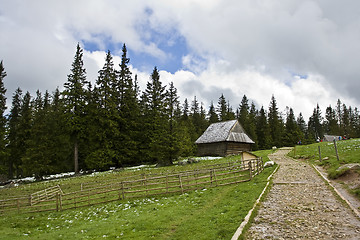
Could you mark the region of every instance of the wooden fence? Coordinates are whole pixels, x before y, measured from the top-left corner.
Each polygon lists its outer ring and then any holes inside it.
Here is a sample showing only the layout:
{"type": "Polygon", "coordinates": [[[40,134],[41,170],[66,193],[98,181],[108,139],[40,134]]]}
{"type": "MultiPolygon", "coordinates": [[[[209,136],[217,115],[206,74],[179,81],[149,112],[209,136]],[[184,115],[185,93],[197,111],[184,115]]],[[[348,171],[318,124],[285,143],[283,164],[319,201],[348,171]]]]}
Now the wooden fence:
{"type": "Polygon", "coordinates": [[[62,192],[60,186],[56,186],[33,194],[28,197],[16,198],[0,200],[0,214],[15,212],[31,212],[54,211],[60,211],[114,201],[125,199],[147,197],[166,194],[177,194],[199,189],[221,186],[243,182],[250,181],[252,177],[263,171],[263,163],[261,158],[239,162],[235,162],[223,164],[211,165],[211,168],[180,172],[157,176],[140,174],[137,178],[133,178],[128,180],[124,179],[103,184],[91,185],[81,185],[81,190],[76,192],[66,193],[62,192]]]}

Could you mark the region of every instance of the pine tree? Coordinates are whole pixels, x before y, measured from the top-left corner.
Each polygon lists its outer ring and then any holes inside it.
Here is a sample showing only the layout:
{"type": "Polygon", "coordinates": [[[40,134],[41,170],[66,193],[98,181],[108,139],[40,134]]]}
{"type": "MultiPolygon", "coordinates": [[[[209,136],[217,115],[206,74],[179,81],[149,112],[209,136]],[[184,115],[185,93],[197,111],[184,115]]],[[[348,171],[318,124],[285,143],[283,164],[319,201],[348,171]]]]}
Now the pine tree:
{"type": "Polygon", "coordinates": [[[172,81],[169,86],[169,88],[166,92],[166,96],[165,98],[168,117],[168,132],[167,134],[169,138],[168,139],[168,145],[167,154],[166,158],[172,160],[177,159],[180,154],[181,148],[181,144],[183,143],[180,138],[178,122],[179,120],[176,116],[177,106],[179,106],[179,98],[177,94],[177,90],[174,85],[172,81]]]}
{"type": "Polygon", "coordinates": [[[28,140],[31,139],[31,132],[33,124],[33,107],[31,103],[31,96],[29,92],[28,93],[27,91],[22,100],[19,115],[20,116],[17,131],[17,135],[18,139],[17,143],[18,143],[16,164],[15,164],[17,175],[18,176],[24,176],[23,161],[23,157],[25,156],[27,148],[28,148],[28,140]]]}
{"type": "Polygon", "coordinates": [[[73,141],[74,151],[74,169],[75,173],[79,173],[79,144],[84,136],[84,130],[85,126],[84,117],[86,112],[87,98],[88,96],[87,91],[88,91],[87,87],[89,83],[86,80],[86,71],[84,67],[83,60],[83,51],[78,42],[77,48],[71,70],[71,72],[68,76],[68,81],[64,85],[65,90],[63,92],[65,103],[70,132],[71,137],[73,141]]]}
{"type": "Polygon", "coordinates": [[[306,139],[307,131],[307,126],[305,121],[301,112],[300,112],[296,122],[299,130],[300,132],[299,140],[299,144],[302,144],[306,142],[305,139],[306,139]]]}
{"type": "Polygon", "coordinates": [[[325,128],[324,130],[327,134],[332,135],[337,135],[339,132],[339,130],[336,118],[336,111],[332,109],[331,104],[330,106],[326,108],[325,117],[324,128],[325,128]]]}
{"type": "Polygon", "coordinates": [[[209,108],[208,115],[209,123],[212,124],[210,123],[215,123],[219,121],[218,116],[216,112],[215,108],[212,101],[211,100],[211,104],[209,108]]]}
{"type": "Polygon", "coordinates": [[[120,70],[118,74],[118,91],[120,95],[119,110],[118,126],[119,130],[119,137],[117,141],[118,157],[119,155],[118,162],[132,165],[136,163],[136,159],[138,155],[138,151],[137,151],[139,142],[136,140],[141,137],[140,126],[138,123],[138,120],[140,115],[139,102],[137,98],[138,92],[137,86],[134,82],[132,78],[132,74],[130,70],[128,65],[130,60],[127,56],[127,51],[125,43],[122,49],[122,56],[120,66],[120,70]]]}
{"type": "Polygon", "coordinates": [[[284,142],[286,146],[293,146],[297,143],[298,143],[301,138],[301,135],[300,130],[295,119],[295,116],[292,108],[290,108],[289,111],[289,113],[286,120],[285,130],[284,142]]]}
{"type": "Polygon", "coordinates": [[[226,99],[225,98],[223,94],[221,94],[220,99],[219,97],[217,108],[217,112],[219,116],[219,120],[221,121],[225,121],[228,120],[227,115],[228,117],[228,112],[226,99]]]}
{"type": "Polygon", "coordinates": [[[343,123],[341,135],[344,136],[349,136],[350,132],[351,134],[350,118],[350,114],[349,110],[345,104],[343,104],[342,107],[342,125],[343,123]]]}
{"type": "Polygon", "coordinates": [[[260,108],[259,114],[256,121],[256,133],[258,140],[258,148],[261,149],[267,149],[270,147],[271,141],[270,136],[270,132],[267,120],[266,113],[263,107],[260,108]]]}
{"type": "Polygon", "coordinates": [[[160,76],[158,71],[156,67],[155,67],[151,75],[151,80],[147,83],[147,87],[145,91],[142,96],[142,102],[143,108],[142,112],[144,113],[143,119],[144,121],[143,128],[145,132],[142,139],[144,140],[141,145],[142,147],[142,155],[147,161],[154,162],[161,166],[172,165],[172,159],[169,159],[167,155],[168,146],[167,143],[168,138],[166,129],[167,121],[168,121],[166,113],[165,96],[165,88],[162,84],[160,80],[160,76]]]}
{"type": "Polygon", "coordinates": [[[5,148],[7,143],[6,142],[6,130],[7,120],[4,114],[7,108],[6,105],[6,98],[5,93],[6,95],[6,90],[4,86],[4,79],[7,75],[4,68],[3,64],[3,60],[0,63],[0,174],[2,173],[6,173],[6,158],[7,156],[5,148]]]}
{"type": "Polygon", "coordinates": [[[255,142],[252,148],[252,150],[257,150],[258,148],[258,138],[256,132],[256,120],[258,113],[258,112],[254,103],[255,102],[252,102],[248,118],[248,128],[246,131],[249,137],[255,142]]]}
{"type": "Polygon", "coordinates": [[[242,125],[246,132],[248,132],[249,128],[249,109],[250,109],[246,95],[244,95],[242,99],[241,104],[239,106],[239,114],[238,119],[240,124],[242,125]]]}
{"type": "Polygon", "coordinates": [[[279,115],[279,114],[276,101],[274,96],[272,96],[272,97],[269,108],[268,116],[268,120],[270,132],[270,136],[272,141],[272,144],[275,146],[280,147],[283,145],[282,142],[282,121],[279,115]]]}
{"type": "Polygon", "coordinates": [[[61,97],[61,94],[58,88],[52,94],[47,120],[46,118],[46,125],[49,130],[47,155],[51,162],[53,173],[68,172],[73,170],[72,165],[73,161],[71,159],[73,153],[72,149],[73,143],[67,129],[69,126],[67,122],[67,117],[64,113],[66,108],[65,109],[64,101],[61,97]]]}
{"type": "MultiPolygon", "coordinates": [[[[22,165],[25,175],[28,176],[35,175],[36,179],[41,179],[45,175],[46,175],[51,173],[55,171],[52,169],[53,165],[51,165],[51,158],[48,154],[49,148],[49,136],[51,132],[47,125],[47,122],[49,110],[49,96],[48,92],[45,93],[44,100],[40,91],[38,90],[36,93],[36,98],[32,101],[33,110],[33,114],[32,125],[30,131],[30,136],[27,140],[25,144],[26,144],[25,154],[22,158],[22,165]]],[[[52,152],[56,149],[51,149],[52,152]]]]}
{"type": "Polygon", "coordinates": [[[116,153],[116,149],[113,143],[115,138],[119,135],[117,124],[118,110],[116,100],[116,90],[114,86],[116,82],[116,72],[114,68],[113,59],[110,51],[108,51],[105,59],[105,63],[102,69],[98,71],[99,75],[94,90],[88,105],[89,118],[87,122],[91,122],[91,123],[88,129],[88,134],[91,146],[91,149],[85,160],[87,167],[91,169],[95,169],[104,170],[115,164],[116,153]]]}
{"type": "Polygon", "coordinates": [[[7,162],[8,168],[8,177],[13,179],[14,175],[14,168],[16,168],[16,165],[20,165],[20,159],[21,157],[18,150],[19,146],[20,146],[19,131],[18,132],[20,121],[20,116],[22,97],[22,90],[18,87],[12,97],[12,105],[9,116],[9,128],[7,152],[8,152],[8,158],[7,162]]]}
{"type": "Polygon", "coordinates": [[[321,115],[321,111],[319,106],[318,103],[316,108],[314,108],[312,116],[309,118],[308,125],[308,129],[309,137],[315,140],[316,139],[318,140],[322,138],[323,136],[323,128],[322,123],[323,119],[321,115]]]}

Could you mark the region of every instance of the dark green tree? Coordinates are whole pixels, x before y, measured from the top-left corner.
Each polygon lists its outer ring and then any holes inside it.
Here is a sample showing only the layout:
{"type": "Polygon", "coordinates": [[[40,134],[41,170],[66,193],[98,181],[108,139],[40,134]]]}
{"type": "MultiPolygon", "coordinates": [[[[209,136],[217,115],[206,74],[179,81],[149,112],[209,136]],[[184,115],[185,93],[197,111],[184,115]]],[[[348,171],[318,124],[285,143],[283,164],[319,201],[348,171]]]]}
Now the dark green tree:
{"type": "Polygon", "coordinates": [[[246,129],[246,131],[248,135],[255,143],[252,148],[253,150],[257,150],[258,148],[258,138],[256,132],[256,124],[258,113],[258,112],[254,103],[255,102],[252,102],[248,118],[248,129],[246,129]]]}
{"type": "Polygon", "coordinates": [[[6,95],[6,90],[4,84],[4,79],[7,75],[6,73],[3,65],[3,61],[1,61],[0,64],[0,174],[2,173],[6,173],[6,158],[7,156],[5,148],[7,143],[6,140],[6,130],[7,120],[4,114],[7,108],[6,105],[6,98],[5,93],[6,95]]]}
{"type": "MultiPolygon", "coordinates": [[[[48,115],[50,110],[49,97],[48,91],[46,92],[43,99],[40,91],[38,90],[36,93],[36,97],[32,103],[33,110],[32,125],[30,131],[29,137],[25,143],[26,147],[24,156],[22,158],[22,167],[25,175],[28,176],[35,175],[36,179],[41,179],[43,176],[54,172],[53,166],[51,163],[51,158],[48,154],[49,150],[49,143],[50,143],[49,139],[52,129],[49,129],[47,125],[48,115]]],[[[52,152],[56,149],[51,149],[52,152]]]]}
{"type": "Polygon", "coordinates": [[[228,117],[228,113],[227,102],[223,94],[222,93],[218,101],[217,110],[216,108],[219,118],[220,121],[224,121],[229,120],[228,117]]]}
{"type": "Polygon", "coordinates": [[[244,95],[242,99],[241,103],[239,106],[239,114],[238,119],[240,124],[242,125],[246,132],[248,132],[249,128],[249,111],[250,109],[246,95],[244,95]]]}
{"type": "Polygon", "coordinates": [[[316,108],[314,108],[312,116],[309,118],[308,125],[308,130],[309,138],[313,139],[313,141],[318,139],[319,141],[323,136],[323,128],[322,121],[323,123],[323,118],[321,115],[321,111],[319,106],[318,103],[316,108]]]}
{"type": "Polygon", "coordinates": [[[298,143],[301,139],[301,132],[299,128],[295,119],[295,116],[292,108],[289,109],[289,113],[287,116],[285,127],[284,141],[284,145],[287,146],[293,146],[298,143]]]}
{"type": "Polygon", "coordinates": [[[137,141],[141,136],[140,125],[138,121],[140,114],[139,102],[137,97],[138,95],[138,91],[137,82],[133,82],[132,74],[128,65],[130,60],[127,56],[127,50],[124,43],[122,50],[122,54],[120,66],[120,70],[118,74],[118,82],[117,82],[119,97],[119,114],[118,123],[119,133],[119,137],[116,141],[116,146],[119,151],[118,153],[118,165],[120,165],[119,163],[130,164],[132,165],[136,163],[136,161],[138,154],[138,147],[139,141],[137,141]]]}
{"type": "Polygon", "coordinates": [[[282,140],[282,132],[283,124],[277,106],[276,100],[274,96],[272,96],[269,108],[268,117],[268,122],[270,131],[270,135],[272,143],[275,146],[280,147],[283,145],[282,140]]]}
{"type": "Polygon", "coordinates": [[[13,179],[14,175],[14,169],[20,165],[20,161],[21,157],[20,153],[18,149],[20,145],[19,131],[20,117],[22,97],[22,90],[18,87],[12,97],[12,105],[9,116],[8,132],[8,140],[7,138],[8,143],[7,148],[8,156],[7,160],[8,172],[8,177],[13,179]]]}
{"type": "Polygon", "coordinates": [[[166,92],[166,97],[165,97],[168,119],[168,128],[167,126],[168,134],[167,132],[168,138],[168,146],[166,156],[167,159],[171,159],[171,161],[178,158],[178,157],[181,153],[181,147],[185,147],[187,146],[182,146],[184,143],[181,138],[181,134],[179,132],[179,121],[180,121],[179,117],[177,113],[179,104],[179,97],[177,94],[177,90],[174,85],[172,81],[169,86],[169,88],[166,92]]]}
{"type": "Polygon", "coordinates": [[[338,124],[336,117],[336,112],[333,108],[332,110],[331,104],[330,106],[326,108],[324,126],[324,132],[330,135],[336,135],[339,133],[339,129],[338,124]]]}
{"type": "Polygon", "coordinates": [[[85,160],[87,167],[93,169],[104,170],[115,164],[115,160],[117,156],[116,149],[114,145],[114,139],[119,136],[119,133],[117,125],[119,113],[116,101],[117,94],[114,84],[115,86],[117,76],[114,68],[113,59],[110,51],[108,51],[105,59],[105,63],[102,69],[98,71],[99,75],[88,105],[89,120],[86,122],[90,123],[88,129],[88,133],[91,149],[85,160]]]}
{"type": "Polygon", "coordinates": [[[147,83],[147,87],[142,96],[142,111],[144,115],[142,118],[144,122],[142,125],[144,133],[143,134],[143,141],[141,145],[142,156],[148,161],[156,163],[161,166],[171,165],[173,160],[168,158],[168,132],[166,131],[168,123],[168,118],[166,108],[166,100],[165,102],[166,95],[165,90],[165,86],[162,86],[159,73],[156,67],[155,67],[151,75],[151,80],[147,83]]]}
{"type": "Polygon", "coordinates": [[[219,121],[218,116],[216,112],[215,108],[212,101],[211,102],[209,109],[208,114],[209,123],[212,124],[210,123],[215,123],[219,121]]]}
{"type": "Polygon", "coordinates": [[[307,125],[305,121],[301,112],[300,112],[298,117],[296,121],[297,121],[297,125],[299,130],[300,130],[300,135],[299,144],[302,144],[306,142],[307,129],[307,125]]]}
{"type": "Polygon", "coordinates": [[[84,138],[84,131],[86,127],[85,120],[87,100],[88,100],[88,90],[89,82],[86,81],[86,71],[84,67],[83,60],[83,51],[78,42],[73,64],[72,65],[71,72],[68,76],[68,81],[64,84],[64,88],[63,94],[65,102],[65,107],[67,118],[69,125],[70,134],[73,142],[74,156],[74,169],[75,173],[79,173],[79,145],[80,141],[84,138]]]}
{"type": "Polygon", "coordinates": [[[267,120],[266,112],[262,106],[257,117],[256,124],[256,132],[258,143],[258,148],[261,149],[268,149],[271,145],[270,132],[267,120]]]}
{"type": "Polygon", "coordinates": [[[29,139],[31,139],[31,134],[33,123],[33,107],[31,103],[31,96],[29,92],[28,93],[27,91],[22,100],[19,115],[20,115],[19,122],[17,130],[17,137],[18,137],[17,141],[18,145],[17,152],[15,161],[16,161],[15,167],[16,167],[17,176],[24,176],[23,165],[23,159],[25,156],[28,145],[29,139]]]}

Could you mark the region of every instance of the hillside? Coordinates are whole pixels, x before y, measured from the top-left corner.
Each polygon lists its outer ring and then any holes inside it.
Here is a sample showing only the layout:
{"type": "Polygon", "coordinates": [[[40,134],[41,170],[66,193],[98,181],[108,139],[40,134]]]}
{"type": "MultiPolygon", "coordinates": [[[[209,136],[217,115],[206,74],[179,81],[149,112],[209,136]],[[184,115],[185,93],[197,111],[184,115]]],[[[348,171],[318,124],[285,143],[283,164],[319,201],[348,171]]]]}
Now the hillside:
{"type": "Polygon", "coordinates": [[[356,195],[360,200],[360,183],[359,181],[360,171],[359,167],[351,168],[352,165],[356,164],[360,164],[360,139],[352,139],[348,140],[336,141],[337,151],[338,149],[339,162],[337,159],[334,143],[332,142],[322,142],[314,144],[306,145],[300,145],[296,146],[296,149],[290,152],[289,156],[304,160],[309,161],[323,167],[326,171],[329,178],[334,179],[339,182],[343,184],[348,188],[351,193],[356,195]],[[320,162],[319,147],[321,154],[321,160],[320,162]]]}

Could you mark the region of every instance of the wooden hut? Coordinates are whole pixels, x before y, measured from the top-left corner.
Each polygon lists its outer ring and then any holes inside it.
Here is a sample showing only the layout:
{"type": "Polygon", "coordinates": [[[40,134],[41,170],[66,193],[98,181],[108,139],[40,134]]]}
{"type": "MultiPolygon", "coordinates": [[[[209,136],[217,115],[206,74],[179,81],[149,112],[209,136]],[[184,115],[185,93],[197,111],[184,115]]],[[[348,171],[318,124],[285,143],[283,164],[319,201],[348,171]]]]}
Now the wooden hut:
{"type": "Polygon", "coordinates": [[[251,147],[254,143],[248,136],[245,132],[243,128],[237,120],[230,120],[232,121],[227,121],[215,123],[211,124],[201,136],[196,140],[197,148],[198,148],[197,155],[200,156],[225,156],[230,155],[239,154],[244,151],[250,151],[251,147]]]}

